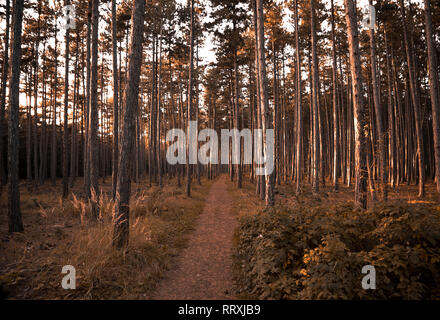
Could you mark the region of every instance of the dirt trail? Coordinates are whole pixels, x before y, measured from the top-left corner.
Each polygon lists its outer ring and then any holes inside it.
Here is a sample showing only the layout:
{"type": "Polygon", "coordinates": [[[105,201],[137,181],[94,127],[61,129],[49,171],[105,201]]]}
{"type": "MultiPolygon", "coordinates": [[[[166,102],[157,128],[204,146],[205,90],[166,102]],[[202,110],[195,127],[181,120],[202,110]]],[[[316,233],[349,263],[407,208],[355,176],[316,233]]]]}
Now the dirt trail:
{"type": "Polygon", "coordinates": [[[159,285],[152,298],[158,300],[175,300],[180,299],[184,300],[205,299],[209,300],[220,299],[233,299],[232,290],[232,261],[231,254],[233,235],[237,222],[231,211],[233,203],[225,182],[226,176],[222,176],[212,185],[202,213],[197,223],[196,229],[190,237],[188,243],[188,247],[184,249],[178,258],[177,268],[169,271],[165,278],[159,285]]]}

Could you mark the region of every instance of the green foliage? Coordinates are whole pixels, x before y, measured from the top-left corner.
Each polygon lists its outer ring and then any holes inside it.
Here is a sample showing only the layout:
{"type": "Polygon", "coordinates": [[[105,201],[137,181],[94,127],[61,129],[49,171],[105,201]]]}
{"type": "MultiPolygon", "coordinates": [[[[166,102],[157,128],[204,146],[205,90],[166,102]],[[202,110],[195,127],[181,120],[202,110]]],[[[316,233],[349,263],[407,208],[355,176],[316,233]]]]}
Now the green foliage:
{"type": "Polygon", "coordinates": [[[279,209],[272,212],[243,217],[240,222],[238,243],[235,255],[238,268],[237,277],[241,293],[262,299],[434,299],[440,297],[440,251],[439,247],[440,235],[439,210],[430,205],[400,205],[375,207],[365,212],[358,211],[350,205],[339,206],[332,208],[297,208],[293,210],[279,209]],[[376,269],[376,290],[363,290],[361,283],[364,276],[361,272],[364,265],[373,265],[376,269]]]}

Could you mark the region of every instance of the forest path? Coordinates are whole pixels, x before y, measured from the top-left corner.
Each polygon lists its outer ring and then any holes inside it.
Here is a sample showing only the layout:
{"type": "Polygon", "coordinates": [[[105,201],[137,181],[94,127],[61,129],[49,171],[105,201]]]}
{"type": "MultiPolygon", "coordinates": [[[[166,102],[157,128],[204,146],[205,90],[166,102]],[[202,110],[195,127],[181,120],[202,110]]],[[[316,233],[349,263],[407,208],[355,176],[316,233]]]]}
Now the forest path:
{"type": "Polygon", "coordinates": [[[233,200],[227,189],[226,180],[226,175],[222,175],[211,187],[202,213],[197,222],[195,231],[190,236],[187,247],[183,250],[178,258],[177,267],[169,272],[153,294],[152,299],[161,300],[202,300],[234,299],[232,292],[232,258],[233,236],[237,221],[232,212],[233,200]]]}

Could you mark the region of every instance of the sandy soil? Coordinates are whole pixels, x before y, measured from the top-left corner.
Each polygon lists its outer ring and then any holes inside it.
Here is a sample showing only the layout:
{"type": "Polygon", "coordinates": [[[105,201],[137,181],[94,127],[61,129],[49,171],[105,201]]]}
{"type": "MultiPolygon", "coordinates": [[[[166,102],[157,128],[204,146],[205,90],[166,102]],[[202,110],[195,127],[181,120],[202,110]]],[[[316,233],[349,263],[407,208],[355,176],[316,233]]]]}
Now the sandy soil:
{"type": "Polygon", "coordinates": [[[196,229],[190,237],[188,243],[188,247],[183,250],[178,258],[177,268],[169,271],[165,278],[159,285],[152,297],[157,300],[171,300],[186,299],[190,300],[201,299],[211,300],[218,299],[234,299],[232,291],[232,263],[231,250],[233,246],[233,235],[237,222],[232,210],[233,201],[231,195],[227,192],[226,176],[222,176],[211,188],[202,213],[197,224],[196,229]]]}

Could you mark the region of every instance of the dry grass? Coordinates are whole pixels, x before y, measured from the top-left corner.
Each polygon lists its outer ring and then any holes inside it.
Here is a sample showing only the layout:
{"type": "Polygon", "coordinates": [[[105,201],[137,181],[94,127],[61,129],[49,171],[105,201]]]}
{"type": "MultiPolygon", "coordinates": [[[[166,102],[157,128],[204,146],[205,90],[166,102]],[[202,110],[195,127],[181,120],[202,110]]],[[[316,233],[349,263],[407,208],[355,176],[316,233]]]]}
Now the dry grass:
{"type": "MultiPolygon", "coordinates": [[[[100,194],[99,201],[101,218],[97,223],[90,220],[90,204],[86,202],[74,193],[64,202],[57,196],[51,196],[52,188],[46,187],[37,194],[22,193],[22,204],[25,233],[4,236],[0,244],[1,257],[0,262],[0,284],[11,299],[147,299],[166,270],[172,267],[174,261],[173,257],[185,246],[187,236],[202,210],[211,182],[203,179],[202,186],[193,185],[192,197],[188,199],[172,180],[162,190],[157,187],[148,188],[141,184],[132,195],[130,219],[130,237],[129,246],[123,251],[115,250],[112,246],[113,226],[112,219],[114,204],[107,193],[100,194]],[[65,290],[61,288],[61,270],[64,265],[71,265],[76,268],[77,290],[65,290]]],[[[1,231],[6,231],[7,223],[3,217],[0,222],[1,231]]]]}
{"type": "MultiPolygon", "coordinates": [[[[276,208],[289,208],[305,206],[310,207],[333,206],[343,204],[353,203],[354,199],[354,186],[348,187],[340,183],[338,192],[334,192],[332,182],[327,181],[325,186],[320,185],[319,198],[313,195],[311,186],[306,183],[302,186],[302,192],[298,197],[295,192],[295,185],[290,182],[275,186],[275,190],[276,208]]],[[[228,189],[231,193],[234,199],[234,206],[236,214],[240,217],[261,212],[265,207],[265,203],[255,194],[255,182],[252,182],[248,179],[243,179],[243,189],[237,189],[235,182],[228,181],[228,189]]],[[[386,204],[399,204],[403,203],[414,204],[440,204],[435,184],[431,181],[428,181],[425,186],[426,192],[426,196],[420,200],[418,197],[418,186],[413,184],[403,184],[393,189],[388,188],[388,200],[386,204]]],[[[380,193],[378,192],[374,201],[372,199],[371,193],[368,194],[368,207],[371,208],[378,205],[383,204],[380,193]]]]}
{"type": "Polygon", "coordinates": [[[238,189],[236,185],[236,181],[230,181],[229,176],[227,179],[227,186],[228,190],[232,196],[234,201],[234,205],[232,210],[235,215],[239,218],[243,216],[251,214],[255,214],[259,212],[264,209],[264,202],[259,199],[256,195],[255,190],[255,184],[248,179],[243,179],[242,184],[242,188],[238,189]]]}

